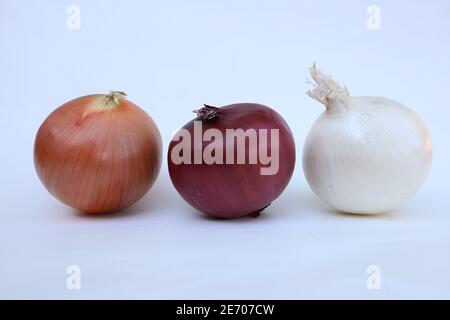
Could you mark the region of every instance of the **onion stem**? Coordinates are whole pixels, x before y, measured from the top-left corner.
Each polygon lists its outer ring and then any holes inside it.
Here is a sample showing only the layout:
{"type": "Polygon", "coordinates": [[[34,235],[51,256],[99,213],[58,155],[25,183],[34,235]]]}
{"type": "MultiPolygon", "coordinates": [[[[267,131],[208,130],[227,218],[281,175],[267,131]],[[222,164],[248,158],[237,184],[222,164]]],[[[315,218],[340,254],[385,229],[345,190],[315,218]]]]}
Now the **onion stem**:
{"type": "Polygon", "coordinates": [[[120,91],[110,91],[110,93],[106,95],[105,96],[103,100],[105,107],[117,106],[120,102],[120,100],[126,97],[128,95],[124,92],[120,91]]]}
{"type": "Polygon", "coordinates": [[[306,92],[306,94],[323,104],[329,110],[332,104],[332,101],[338,98],[345,98],[349,96],[349,90],[344,86],[342,86],[329,75],[322,72],[317,68],[315,62],[310,70],[310,74],[312,79],[313,80],[307,79],[307,83],[311,84],[314,88],[306,92]]]}
{"type": "Polygon", "coordinates": [[[99,98],[95,99],[92,103],[87,106],[78,123],[80,125],[85,116],[91,113],[98,112],[111,111],[119,105],[121,100],[125,98],[128,95],[124,92],[120,91],[110,91],[110,93],[105,95],[99,95],[99,98]]]}
{"type": "Polygon", "coordinates": [[[200,109],[192,111],[197,114],[197,120],[206,121],[214,119],[218,117],[220,108],[209,105],[204,104],[204,107],[200,109]]]}

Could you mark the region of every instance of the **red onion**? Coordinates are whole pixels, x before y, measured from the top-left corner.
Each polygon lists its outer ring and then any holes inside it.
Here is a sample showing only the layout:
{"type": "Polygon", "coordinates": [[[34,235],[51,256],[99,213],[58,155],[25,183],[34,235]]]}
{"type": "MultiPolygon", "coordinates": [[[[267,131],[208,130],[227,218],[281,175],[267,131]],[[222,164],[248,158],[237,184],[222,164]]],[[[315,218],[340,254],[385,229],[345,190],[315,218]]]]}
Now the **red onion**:
{"type": "Polygon", "coordinates": [[[249,103],[239,103],[218,108],[206,105],[196,112],[197,118],[187,123],[174,137],[169,145],[168,162],[170,177],[176,189],[185,200],[195,208],[207,214],[221,218],[233,218],[249,215],[256,216],[282,193],[291,178],[295,163],[295,144],[290,129],[282,117],[272,109],[264,105],[249,103]],[[245,144],[240,144],[238,139],[231,135],[232,130],[237,135],[243,132],[249,134],[244,138],[245,144]],[[270,155],[270,161],[265,157],[270,155]]]}
{"type": "Polygon", "coordinates": [[[34,152],[35,165],[39,178],[50,193],[66,204],[82,211],[90,213],[105,213],[123,208],[132,204],[143,196],[151,187],[159,172],[161,160],[161,138],[157,126],[146,112],[125,98],[125,93],[114,91],[107,95],[96,94],[82,97],[68,102],[51,113],[41,126],[36,136],[34,152]]]}

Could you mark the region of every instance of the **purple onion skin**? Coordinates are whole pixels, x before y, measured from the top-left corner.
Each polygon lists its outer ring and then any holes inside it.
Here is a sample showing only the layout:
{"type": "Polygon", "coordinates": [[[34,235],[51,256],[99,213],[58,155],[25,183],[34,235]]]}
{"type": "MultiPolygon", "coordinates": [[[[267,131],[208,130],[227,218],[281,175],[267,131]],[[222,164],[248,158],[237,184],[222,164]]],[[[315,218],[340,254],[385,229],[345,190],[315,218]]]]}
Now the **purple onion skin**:
{"type": "MultiPolygon", "coordinates": [[[[277,173],[273,175],[261,175],[260,168],[269,165],[261,165],[259,159],[257,164],[248,164],[248,142],[246,138],[246,164],[236,164],[237,147],[235,142],[234,164],[194,164],[194,119],[182,127],[191,133],[191,164],[174,164],[171,159],[172,148],[179,142],[171,141],[168,152],[168,166],[171,179],[177,191],[191,206],[209,215],[220,218],[235,218],[249,215],[258,216],[259,212],[271,204],[283,191],[289,182],[295,166],[295,143],[291,132],[287,124],[279,114],[267,106],[251,103],[238,103],[219,108],[217,118],[202,121],[203,132],[210,128],[220,129],[224,138],[219,143],[226,145],[225,129],[245,129],[254,128],[258,133],[260,129],[268,129],[268,154],[271,154],[271,148],[270,129],[279,129],[279,168],[277,173]]],[[[224,161],[226,156],[226,146],[223,149],[224,161]]],[[[217,142],[203,142],[203,148],[210,143],[217,142]]]]}

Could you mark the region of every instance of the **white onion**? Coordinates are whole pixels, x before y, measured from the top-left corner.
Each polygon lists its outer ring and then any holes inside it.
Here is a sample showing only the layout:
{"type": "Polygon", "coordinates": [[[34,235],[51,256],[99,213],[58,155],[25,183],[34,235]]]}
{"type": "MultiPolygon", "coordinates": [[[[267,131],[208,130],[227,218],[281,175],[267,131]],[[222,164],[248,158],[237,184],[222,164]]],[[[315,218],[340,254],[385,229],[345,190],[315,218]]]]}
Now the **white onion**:
{"type": "Polygon", "coordinates": [[[314,65],[311,70],[314,88],[306,93],[326,106],[326,110],[315,122],[307,138],[303,153],[303,168],[309,184],[318,197],[339,211],[360,214],[374,214],[389,211],[399,206],[419,189],[427,177],[432,159],[432,145],[430,136],[424,123],[414,112],[397,102],[383,97],[350,97],[347,88],[342,87],[329,76],[322,73],[314,65]]]}

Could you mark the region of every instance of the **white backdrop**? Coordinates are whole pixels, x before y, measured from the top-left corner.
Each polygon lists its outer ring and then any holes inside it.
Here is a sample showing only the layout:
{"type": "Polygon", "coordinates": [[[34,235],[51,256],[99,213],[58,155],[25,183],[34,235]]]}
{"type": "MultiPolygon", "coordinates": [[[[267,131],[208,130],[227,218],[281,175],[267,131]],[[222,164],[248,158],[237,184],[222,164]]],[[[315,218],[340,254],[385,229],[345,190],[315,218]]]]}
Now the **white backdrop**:
{"type": "Polygon", "coordinates": [[[34,1],[0,0],[0,163],[1,167],[0,204],[0,298],[226,298],[245,299],[274,298],[450,298],[450,232],[449,167],[450,108],[448,96],[450,77],[450,1],[320,1],[205,1],[114,1],[108,0],[34,1]],[[259,102],[275,108],[288,122],[296,139],[298,159],[294,176],[283,195],[272,204],[260,218],[220,221],[209,219],[188,206],[172,187],[165,162],[155,186],[142,200],[121,214],[88,218],[61,204],[46,191],[35,174],[32,156],[34,137],[39,125],[54,108],[71,99],[85,94],[106,92],[111,89],[123,90],[155,119],[163,136],[165,161],[167,144],[173,131],[192,118],[192,110],[205,103],[219,106],[237,102],[259,102]],[[351,216],[334,212],[320,202],[308,187],[302,171],[301,156],[303,142],[313,122],[323,110],[322,106],[305,95],[307,71],[313,61],[348,87],[352,95],[381,95],[397,100],[415,110],[426,122],[433,138],[434,158],[429,178],[418,194],[397,211],[377,216],[351,216]],[[68,290],[66,268],[72,264],[81,267],[81,290],[68,290]],[[367,268],[372,265],[379,266],[381,289],[372,291],[367,285],[367,268]],[[380,29],[373,29],[367,9],[374,3],[380,10],[380,29]],[[77,26],[67,9],[71,4],[80,10],[80,29],[70,29],[77,26]]]}

